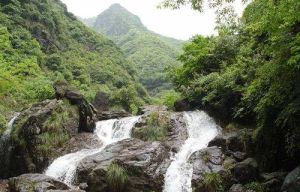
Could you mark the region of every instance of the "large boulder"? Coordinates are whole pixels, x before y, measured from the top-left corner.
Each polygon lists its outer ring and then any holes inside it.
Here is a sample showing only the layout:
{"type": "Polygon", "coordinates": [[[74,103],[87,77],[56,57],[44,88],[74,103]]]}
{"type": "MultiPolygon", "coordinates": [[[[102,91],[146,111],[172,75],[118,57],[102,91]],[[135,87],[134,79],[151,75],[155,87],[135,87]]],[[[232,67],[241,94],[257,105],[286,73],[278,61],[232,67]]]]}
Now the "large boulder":
{"type": "Polygon", "coordinates": [[[107,94],[103,92],[98,92],[95,97],[93,103],[92,101],[93,106],[98,110],[96,111],[108,111],[110,107],[110,102],[109,98],[107,94]]]}
{"type": "Polygon", "coordinates": [[[51,177],[45,176],[47,175],[37,174],[23,174],[23,175],[16,177],[10,178],[9,181],[9,187],[10,191],[17,192],[21,192],[38,191],[42,192],[52,190],[69,190],[70,188],[65,184],[51,177]]]}
{"type": "Polygon", "coordinates": [[[118,180],[112,184],[108,177],[118,177],[120,170],[127,181],[124,185],[122,191],[126,192],[151,191],[162,191],[162,188],[164,180],[164,176],[169,164],[169,154],[165,147],[158,142],[146,142],[136,139],[127,139],[108,146],[101,152],[88,157],[82,160],[77,169],[78,177],[78,183],[87,183],[88,186],[86,190],[92,192],[104,192],[115,191],[111,188],[123,184],[118,180]],[[112,166],[115,165],[119,171],[117,174],[112,166]]]}
{"type": "Polygon", "coordinates": [[[64,82],[58,82],[54,84],[55,93],[56,97],[59,101],[61,99],[65,99],[69,100],[72,105],[76,105],[78,107],[79,119],[79,126],[78,128],[79,132],[93,132],[95,127],[96,119],[96,115],[97,111],[92,104],[87,101],[81,94],[76,91],[72,89],[64,82]]]}
{"type": "Polygon", "coordinates": [[[260,174],[260,177],[262,181],[263,186],[270,191],[280,191],[280,189],[286,175],[286,172],[273,172],[271,173],[264,173],[260,174]]]}
{"type": "Polygon", "coordinates": [[[216,175],[224,181],[223,185],[225,186],[229,186],[231,185],[233,181],[230,174],[230,170],[225,166],[224,165],[226,161],[225,156],[221,149],[215,146],[213,147],[209,147],[196,152],[190,157],[189,161],[192,165],[193,169],[193,173],[192,180],[193,189],[198,192],[204,192],[208,191],[204,183],[205,177],[212,173],[216,175]]]}
{"type": "Polygon", "coordinates": [[[281,188],[281,191],[286,192],[299,192],[300,190],[300,166],[299,166],[292,171],[285,177],[284,182],[281,188]]]}
{"type": "Polygon", "coordinates": [[[50,161],[62,155],[69,150],[60,150],[71,137],[83,132],[87,132],[92,133],[95,127],[96,120],[95,115],[96,111],[90,103],[86,101],[82,95],[72,90],[64,83],[54,85],[57,99],[47,100],[34,104],[27,109],[22,111],[19,116],[15,121],[12,128],[11,137],[12,144],[9,148],[10,153],[0,154],[0,178],[7,178],[26,173],[42,172],[48,165],[50,161]]]}
{"type": "Polygon", "coordinates": [[[59,156],[54,149],[60,146],[69,139],[70,135],[75,134],[77,131],[79,121],[76,114],[78,109],[72,107],[67,101],[59,100],[53,99],[55,100],[46,100],[42,102],[34,104],[29,108],[23,111],[15,121],[12,127],[10,153],[4,154],[5,155],[0,157],[9,160],[7,161],[1,161],[0,166],[1,172],[0,177],[5,178],[19,175],[23,173],[30,172],[42,171],[48,163],[49,158],[52,156],[59,156]],[[4,168],[8,169],[3,170],[4,168]]]}
{"type": "Polygon", "coordinates": [[[258,164],[256,160],[252,158],[248,158],[244,160],[244,161],[236,163],[231,170],[232,175],[233,175],[237,182],[244,184],[255,180],[260,177],[259,176],[258,164]]]}

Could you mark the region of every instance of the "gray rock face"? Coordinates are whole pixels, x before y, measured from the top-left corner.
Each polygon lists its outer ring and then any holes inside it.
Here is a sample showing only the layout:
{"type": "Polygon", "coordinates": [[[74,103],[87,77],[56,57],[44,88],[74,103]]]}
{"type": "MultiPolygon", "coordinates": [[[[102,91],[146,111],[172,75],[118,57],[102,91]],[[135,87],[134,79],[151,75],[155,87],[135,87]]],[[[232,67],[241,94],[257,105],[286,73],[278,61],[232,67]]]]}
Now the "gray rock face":
{"type": "Polygon", "coordinates": [[[178,152],[178,151],[188,137],[188,133],[183,119],[183,113],[171,113],[170,118],[170,124],[167,135],[167,139],[165,143],[170,147],[173,152],[178,152]]]}
{"type": "Polygon", "coordinates": [[[296,168],[288,174],[284,180],[284,182],[281,188],[282,191],[287,192],[299,192],[300,190],[300,166],[299,166],[296,168]]]}
{"type": "Polygon", "coordinates": [[[121,111],[97,111],[97,118],[99,121],[104,120],[113,119],[117,119],[130,116],[131,115],[127,112],[123,110],[121,111]]]}
{"type": "Polygon", "coordinates": [[[67,83],[63,82],[57,82],[59,83],[55,83],[53,87],[54,87],[56,98],[58,100],[65,98],[66,99],[73,105],[75,105],[78,107],[79,115],[79,124],[78,131],[81,132],[93,132],[93,131],[95,127],[96,120],[96,116],[95,115],[97,111],[93,106],[93,105],[88,102],[81,94],[76,91],[73,90],[68,87],[67,83]]]}
{"type": "Polygon", "coordinates": [[[235,179],[242,184],[250,182],[254,180],[259,177],[258,173],[258,165],[255,159],[251,158],[247,158],[247,159],[234,165],[234,166],[231,170],[231,172],[235,179]]]}
{"type": "Polygon", "coordinates": [[[169,154],[165,147],[158,142],[146,142],[136,139],[126,139],[115,144],[107,146],[103,151],[99,153],[86,158],[80,163],[77,170],[78,174],[78,183],[87,183],[88,185],[87,191],[94,192],[110,192],[110,187],[106,178],[109,165],[113,162],[121,166],[125,169],[128,176],[128,183],[124,191],[132,192],[143,191],[162,191],[164,176],[169,164],[169,154]]]}
{"type": "Polygon", "coordinates": [[[192,180],[193,188],[195,188],[197,192],[198,191],[204,191],[199,189],[202,188],[202,184],[205,174],[210,173],[218,173],[222,175],[226,171],[223,166],[224,160],[225,160],[225,156],[220,148],[219,148],[215,146],[213,147],[209,147],[196,152],[190,157],[189,162],[192,164],[193,168],[193,173],[192,180]]]}
{"type": "Polygon", "coordinates": [[[69,190],[70,188],[65,184],[53,178],[40,174],[25,174],[20,176],[11,178],[9,180],[9,187],[10,191],[19,192],[26,192],[33,191],[42,192],[50,190],[69,190]]]}

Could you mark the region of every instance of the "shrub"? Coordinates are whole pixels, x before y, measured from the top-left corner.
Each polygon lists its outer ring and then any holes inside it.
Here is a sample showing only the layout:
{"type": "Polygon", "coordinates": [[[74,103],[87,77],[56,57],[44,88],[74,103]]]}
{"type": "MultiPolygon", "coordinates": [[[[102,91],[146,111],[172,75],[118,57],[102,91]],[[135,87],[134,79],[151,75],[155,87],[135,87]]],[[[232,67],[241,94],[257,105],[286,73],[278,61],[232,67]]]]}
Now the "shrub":
{"type": "Polygon", "coordinates": [[[109,187],[112,192],[119,192],[124,191],[125,187],[126,189],[126,185],[128,182],[128,175],[125,169],[120,165],[114,162],[112,162],[109,166],[106,175],[106,179],[109,187]]]}
{"type": "Polygon", "coordinates": [[[160,113],[156,111],[154,112],[153,112],[147,117],[146,122],[146,126],[138,129],[135,129],[133,135],[134,133],[135,137],[139,138],[145,141],[164,141],[169,127],[169,114],[160,113]]]}
{"type": "Polygon", "coordinates": [[[205,187],[206,192],[223,192],[224,190],[223,181],[221,177],[218,173],[207,173],[204,175],[203,184],[204,189],[205,187]]]}

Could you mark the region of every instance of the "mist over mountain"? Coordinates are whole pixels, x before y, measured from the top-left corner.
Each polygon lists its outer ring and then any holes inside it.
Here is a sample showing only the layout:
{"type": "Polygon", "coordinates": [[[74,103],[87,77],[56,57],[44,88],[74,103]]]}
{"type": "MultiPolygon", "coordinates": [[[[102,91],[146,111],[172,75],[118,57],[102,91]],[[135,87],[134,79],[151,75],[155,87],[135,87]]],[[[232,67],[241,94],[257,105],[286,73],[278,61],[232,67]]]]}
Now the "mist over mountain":
{"type": "Polygon", "coordinates": [[[129,61],[133,63],[134,68],[138,71],[138,76],[142,84],[152,93],[156,93],[160,90],[171,89],[171,83],[165,78],[166,68],[178,66],[181,64],[176,60],[176,56],[180,53],[182,47],[183,41],[178,40],[160,35],[148,29],[142,22],[139,17],[131,13],[119,4],[114,4],[104,11],[95,18],[85,19],[82,20],[85,24],[98,32],[110,37],[122,50],[129,61]]]}

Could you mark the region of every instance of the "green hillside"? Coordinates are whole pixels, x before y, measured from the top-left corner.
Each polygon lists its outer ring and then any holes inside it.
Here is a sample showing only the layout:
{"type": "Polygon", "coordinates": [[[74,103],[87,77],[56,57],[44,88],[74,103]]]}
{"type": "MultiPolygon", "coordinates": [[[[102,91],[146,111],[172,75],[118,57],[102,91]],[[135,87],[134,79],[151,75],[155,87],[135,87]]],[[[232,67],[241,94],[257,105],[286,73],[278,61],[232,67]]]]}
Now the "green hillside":
{"type": "Polygon", "coordinates": [[[138,76],[142,84],[153,94],[163,89],[171,89],[171,84],[165,77],[165,69],[169,67],[179,66],[181,64],[176,59],[176,57],[181,50],[182,41],[162,36],[155,33],[147,29],[142,23],[138,16],[134,15],[118,4],[114,4],[108,9],[100,14],[97,18],[87,19],[82,21],[95,30],[108,36],[120,47],[127,57],[133,64],[135,69],[139,72],[138,76]]]}
{"type": "MultiPolygon", "coordinates": [[[[0,113],[3,114],[18,110],[23,107],[34,102],[53,97],[52,83],[56,81],[66,81],[72,86],[76,88],[90,100],[94,97],[96,93],[100,90],[108,93],[115,105],[119,105],[128,108],[133,105],[140,105],[143,101],[139,98],[148,97],[145,89],[136,81],[134,67],[126,59],[118,47],[110,40],[101,35],[94,32],[81,23],[75,16],[68,12],[64,4],[57,0],[8,0],[4,1],[0,1],[0,79],[0,113]]],[[[0,122],[3,123],[4,119],[1,115],[0,122]]]]}

